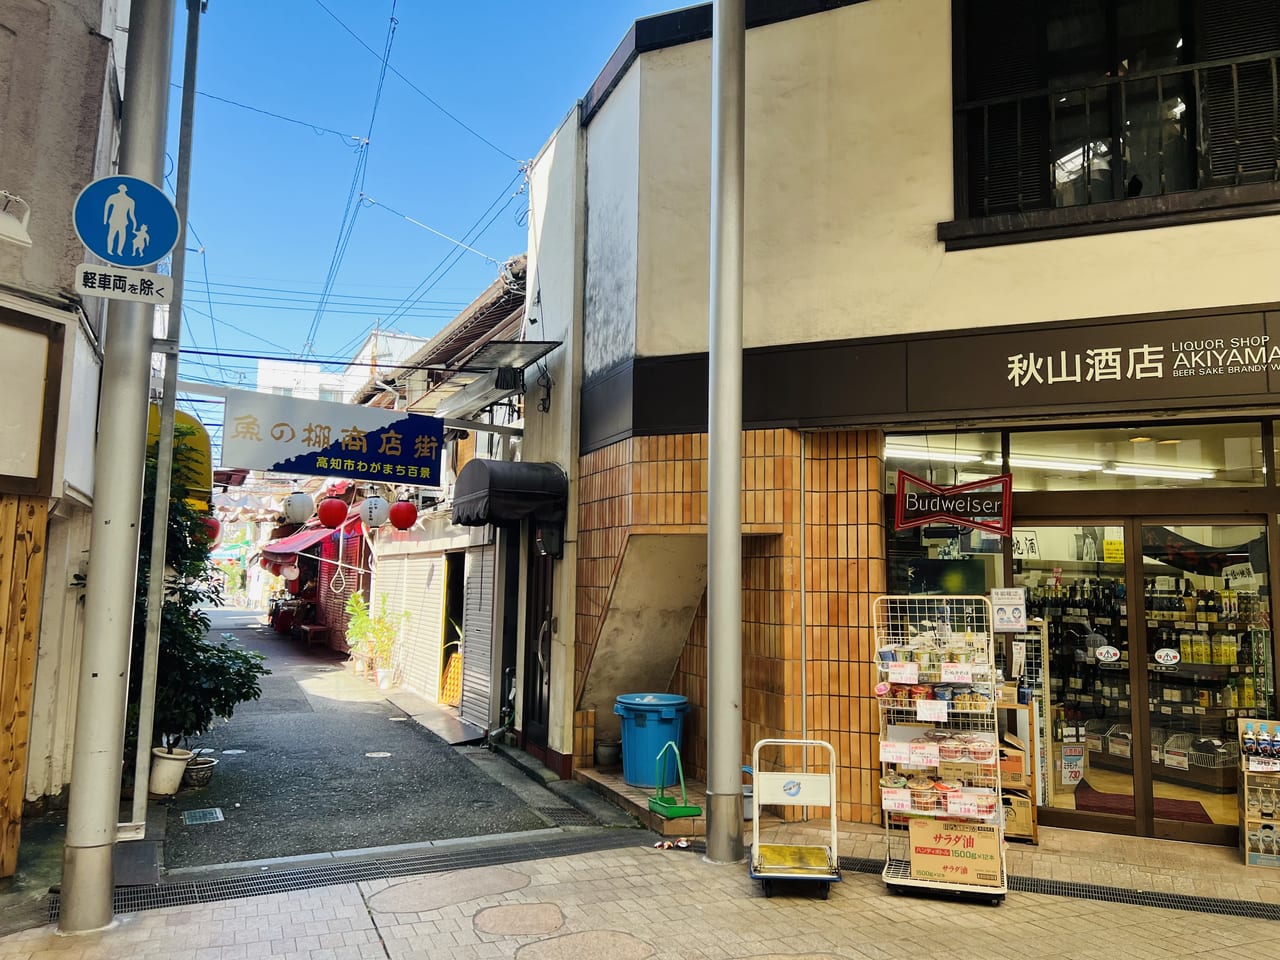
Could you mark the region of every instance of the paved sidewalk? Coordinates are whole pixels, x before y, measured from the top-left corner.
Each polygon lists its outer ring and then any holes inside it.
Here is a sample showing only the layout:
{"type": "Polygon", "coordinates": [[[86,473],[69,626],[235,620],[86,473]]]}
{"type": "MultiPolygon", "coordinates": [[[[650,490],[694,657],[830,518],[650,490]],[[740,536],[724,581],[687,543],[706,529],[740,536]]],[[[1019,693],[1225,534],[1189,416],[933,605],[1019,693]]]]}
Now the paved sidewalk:
{"type": "Polygon", "coordinates": [[[170,907],[120,917],[112,930],[62,938],[49,926],[0,938],[0,960],[108,960],[112,958],[235,960],[269,957],[285,960],[475,960],[504,957],[526,960],[675,960],[735,958],[905,958],[934,957],[1061,960],[1194,957],[1269,960],[1277,955],[1278,922],[1013,892],[1000,907],[888,894],[878,877],[850,872],[824,902],[802,887],[765,899],[742,865],[713,866],[691,851],[653,849],[648,843],[612,850],[410,877],[348,884],[185,907],[170,907]]]}

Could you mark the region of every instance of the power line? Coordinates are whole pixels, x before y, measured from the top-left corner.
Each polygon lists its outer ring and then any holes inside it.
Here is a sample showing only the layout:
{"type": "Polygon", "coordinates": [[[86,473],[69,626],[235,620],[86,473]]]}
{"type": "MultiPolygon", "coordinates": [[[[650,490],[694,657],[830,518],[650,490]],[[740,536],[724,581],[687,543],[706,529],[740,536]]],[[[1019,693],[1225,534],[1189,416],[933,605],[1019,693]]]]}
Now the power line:
{"type": "MultiPolygon", "coordinates": [[[[248,294],[222,293],[222,289],[260,291],[266,293],[292,294],[296,299],[314,298],[319,296],[319,291],[309,291],[275,287],[238,284],[215,281],[208,281],[209,285],[220,290],[219,295],[238,296],[251,296],[248,294]]],[[[330,299],[344,299],[366,304],[381,302],[392,303],[400,303],[404,299],[400,297],[379,297],[348,294],[332,294],[330,299]]],[[[436,306],[462,308],[470,301],[463,300],[436,300],[423,302],[436,306]]],[[[263,299],[291,299],[266,297],[263,299]]]]}
{"type": "MultiPolygon", "coordinates": [[[[195,95],[290,123],[306,127],[318,134],[333,134],[345,141],[353,141],[351,145],[358,144],[360,139],[358,135],[348,135],[341,132],[321,125],[303,121],[237,101],[197,90],[195,95]]],[[[177,83],[170,83],[171,87],[181,90],[182,86],[177,83]]]]}
{"type": "MultiPolygon", "coordinates": [[[[420,88],[397,69],[390,67],[390,71],[444,115],[473,136],[500,154],[516,163],[521,163],[520,159],[507,152],[467,124],[420,88]]],[[[378,56],[377,52],[369,45],[320,0],[316,0],[317,4],[337,23],[363,47],[375,56],[378,56]]]]}
{"type": "MultiPolygon", "coordinates": [[[[223,351],[215,354],[224,358],[266,360],[291,363],[320,365],[329,364],[340,364],[347,367],[368,368],[380,367],[384,369],[400,365],[404,362],[383,358],[379,361],[357,361],[341,357],[324,357],[246,353],[242,352],[223,351]]],[[[212,351],[195,348],[180,348],[181,355],[204,356],[215,355],[212,351]]],[[[417,369],[432,369],[435,365],[418,366],[417,369]]]]}
{"type": "MultiPolygon", "coordinates": [[[[398,318],[406,316],[447,273],[453,264],[445,266],[450,256],[462,256],[456,251],[452,250],[447,253],[413,290],[388,316],[388,322],[393,322],[398,318]],[[445,272],[437,274],[443,267],[445,272]]],[[[518,181],[525,176],[525,169],[522,167],[471,226],[463,233],[463,237],[473,242],[479,238],[488,226],[473,234],[488,215],[518,181]]],[[[508,198],[507,204],[511,202],[513,196],[508,198]]]]}
{"type": "Polygon", "coordinates": [[[312,349],[325,308],[327,300],[342,264],[361,206],[356,195],[363,192],[367,168],[369,147],[383,90],[397,24],[395,16],[396,0],[392,0],[388,29],[366,135],[358,150],[358,155],[337,238],[319,303],[303,345],[303,350],[312,349]]]}
{"type": "Polygon", "coordinates": [[[453,238],[442,232],[383,203],[361,193],[361,200],[367,205],[380,207],[412,224],[451,242],[456,246],[476,254],[492,264],[500,266],[501,262],[495,258],[489,256],[459,240],[453,238]]]}

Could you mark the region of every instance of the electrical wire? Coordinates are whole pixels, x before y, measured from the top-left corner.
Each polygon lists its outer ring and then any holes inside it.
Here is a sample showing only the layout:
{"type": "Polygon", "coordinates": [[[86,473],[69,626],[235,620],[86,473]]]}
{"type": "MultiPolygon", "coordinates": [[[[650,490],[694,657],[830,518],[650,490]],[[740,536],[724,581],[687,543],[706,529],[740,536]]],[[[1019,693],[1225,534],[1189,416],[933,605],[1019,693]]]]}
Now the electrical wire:
{"type": "Polygon", "coordinates": [[[444,233],[381,202],[362,194],[361,199],[368,206],[378,206],[401,218],[410,223],[451,242],[456,246],[476,254],[494,265],[500,265],[500,261],[444,233]]]}
{"type": "MultiPolygon", "coordinates": [[[[388,322],[394,322],[398,319],[407,315],[449,271],[453,264],[446,265],[450,257],[456,254],[460,260],[459,251],[451,250],[440,260],[414,289],[387,317],[388,322]]],[[[483,229],[477,230],[494,208],[508,195],[507,203],[502,209],[511,202],[515,195],[508,196],[511,189],[518,181],[526,176],[526,170],[523,166],[504,186],[498,195],[463,234],[463,238],[473,243],[479,238],[493,221],[489,221],[483,229]]]]}
{"type": "MultiPolygon", "coordinates": [[[[202,97],[293,124],[309,128],[318,135],[332,134],[337,136],[345,142],[350,141],[349,146],[357,146],[360,140],[359,135],[348,135],[336,130],[306,121],[300,120],[227,98],[214,95],[197,89],[196,96],[202,97]]],[[[183,89],[181,84],[174,82],[169,85],[178,90],[183,89]]]]}
{"type": "MultiPolygon", "coordinates": [[[[507,152],[467,124],[424,91],[397,69],[391,66],[390,71],[441,113],[474,137],[503,156],[517,163],[521,163],[520,159],[507,152]]],[[[375,56],[378,56],[377,52],[320,0],[315,0],[318,6],[359,43],[363,47],[375,56]]]]}
{"type": "MultiPolygon", "coordinates": [[[[358,361],[340,357],[299,357],[295,354],[279,355],[224,351],[216,355],[225,358],[280,361],[286,363],[317,364],[339,364],[350,367],[366,368],[389,367],[388,361],[384,358],[381,362],[369,361],[358,361]]],[[[193,347],[192,348],[180,347],[180,353],[185,355],[200,356],[214,355],[211,351],[193,347]]]]}
{"type": "Polygon", "coordinates": [[[341,267],[359,213],[362,208],[358,195],[363,193],[368,161],[369,148],[388,69],[390,55],[398,22],[395,16],[396,0],[392,0],[391,11],[383,53],[366,135],[359,146],[357,160],[330,264],[322,290],[320,301],[303,344],[303,352],[313,349],[314,343],[328,298],[341,267]]]}
{"type": "MultiPolygon", "coordinates": [[[[283,298],[261,297],[258,292],[251,295],[257,298],[268,299],[304,299],[319,297],[319,291],[309,291],[267,286],[236,284],[219,281],[208,281],[209,285],[214,288],[220,296],[250,296],[250,294],[239,294],[232,291],[241,290],[258,291],[262,293],[270,293],[289,294],[293,296],[283,298]]],[[[332,299],[352,300],[365,304],[378,302],[395,303],[402,302],[402,297],[377,297],[349,294],[331,294],[332,299]]],[[[434,300],[425,302],[431,305],[455,308],[465,307],[469,301],[461,300],[434,300]]]]}

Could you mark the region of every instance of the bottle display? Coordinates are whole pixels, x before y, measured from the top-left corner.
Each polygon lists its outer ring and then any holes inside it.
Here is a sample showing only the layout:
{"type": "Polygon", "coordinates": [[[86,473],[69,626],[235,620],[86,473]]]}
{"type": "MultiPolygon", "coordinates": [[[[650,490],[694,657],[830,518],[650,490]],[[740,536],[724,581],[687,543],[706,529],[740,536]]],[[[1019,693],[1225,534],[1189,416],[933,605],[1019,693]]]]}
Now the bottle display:
{"type": "Polygon", "coordinates": [[[1276,822],[1280,814],[1280,758],[1275,756],[1275,725],[1238,720],[1237,727],[1240,744],[1240,774],[1239,807],[1241,822],[1240,844],[1244,854],[1244,862],[1250,866],[1280,868],[1280,823],[1276,822]],[[1264,743],[1272,756],[1263,756],[1264,743]]]}
{"type": "Polygon", "coordinates": [[[1096,539],[1107,548],[1090,557],[1074,548],[1084,528],[1049,524],[1035,526],[1037,556],[1014,561],[1013,582],[1027,591],[1028,619],[1043,619],[1049,751],[1048,775],[1054,782],[1047,804],[1060,809],[1138,814],[1135,793],[1147,788],[1156,820],[1184,820],[1190,840],[1194,823],[1238,823],[1235,802],[1243,755],[1280,760],[1268,584],[1255,547],[1265,542],[1266,527],[1249,523],[1170,526],[1152,522],[1138,525],[1138,535],[1118,524],[1101,528],[1096,539]],[[1164,804],[1165,799],[1188,800],[1187,805],[1164,804]],[[1109,795],[1105,807],[1098,794],[1109,795]]]}

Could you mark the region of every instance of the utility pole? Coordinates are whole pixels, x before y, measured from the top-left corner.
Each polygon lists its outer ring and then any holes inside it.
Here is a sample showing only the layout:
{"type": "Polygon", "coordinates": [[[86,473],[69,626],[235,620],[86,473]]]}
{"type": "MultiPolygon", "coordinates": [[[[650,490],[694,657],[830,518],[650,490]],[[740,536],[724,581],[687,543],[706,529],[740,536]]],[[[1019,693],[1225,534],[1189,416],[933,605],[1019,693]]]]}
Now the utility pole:
{"type": "Polygon", "coordinates": [[[175,205],[179,220],[179,231],[170,270],[173,293],[169,308],[165,348],[165,362],[158,429],[156,481],[147,601],[147,612],[141,682],[131,830],[139,838],[145,835],[148,800],[147,790],[139,790],[136,785],[149,783],[158,658],[165,586],[166,551],[173,463],[174,430],[186,253],[185,243],[189,193],[200,19],[208,0],[186,0],[187,20],[175,194],[175,205]]]}
{"type": "Polygon", "coordinates": [[[741,633],[742,629],[741,576],[742,321],[744,169],[745,165],[745,0],[714,0],[712,34],[712,99],[709,352],[708,657],[708,714],[707,861],[724,864],[740,862],[744,857],[741,799],[742,715],[741,633]]]}
{"type": "MultiPolygon", "coordinates": [[[[61,932],[78,933],[103,928],[112,922],[114,880],[112,859],[119,811],[121,769],[146,443],[154,306],[115,299],[109,303],[105,332],[94,478],[94,502],[87,583],[84,642],[80,670],[59,925],[61,932]]],[[[118,172],[162,186],[175,0],[132,0],[118,172]]]]}

